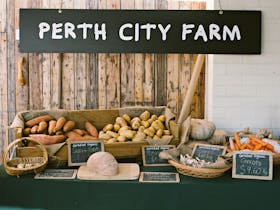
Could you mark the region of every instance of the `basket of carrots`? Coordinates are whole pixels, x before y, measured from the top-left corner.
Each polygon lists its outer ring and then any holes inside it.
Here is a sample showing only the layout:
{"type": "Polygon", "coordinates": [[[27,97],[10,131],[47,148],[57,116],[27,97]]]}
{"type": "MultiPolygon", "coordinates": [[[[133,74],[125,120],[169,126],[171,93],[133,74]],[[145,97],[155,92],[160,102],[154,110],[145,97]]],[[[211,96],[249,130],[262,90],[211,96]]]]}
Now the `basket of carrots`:
{"type": "Polygon", "coordinates": [[[38,173],[44,170],[48,162],[48,154],[44,145],[37,141],[31,138],[26,137],[22,137],[24,138],[17,139],[10,144],[9,144],[5,150],[3,158],[3,163],[5,170],[9,175],[18,176],[29,173],[38,173]],[[40,154],[36,155],[32,155],[24,157],[21,157],[17,156],[16,149],[20,144],[27,144],[30,142],[38,147],[37,148],[42,152],[40,154]]]}
{"type": "Polygon", "coordinates": [[[231,150],[234,151],[246,150],[257,151],[264,151],[273,153],[273,162],[276,166],[280,164],[280,146],[278,141],[277,140],[265,139],[260,139],[255,136],[251,134],[247,136],[243,137],[240,137],[238,133],[234,133],[234,137],[229,138],[229,145],[231,150]]]}

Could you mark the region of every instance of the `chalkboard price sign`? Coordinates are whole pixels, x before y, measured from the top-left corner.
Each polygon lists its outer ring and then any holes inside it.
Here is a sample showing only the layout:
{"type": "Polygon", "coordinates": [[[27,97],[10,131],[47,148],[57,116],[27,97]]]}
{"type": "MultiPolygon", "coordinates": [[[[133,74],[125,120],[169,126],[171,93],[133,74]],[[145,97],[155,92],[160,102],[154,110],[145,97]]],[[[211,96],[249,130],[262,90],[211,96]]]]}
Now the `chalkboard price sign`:
{"type": "Polygon", "coordinates": [[[148,146],[143,146],[142,149],[142,153],[143,165],[146,166],[164,166],[169,165],[168,161],[160,158],[159,155],[160,152],[163,151],[171,149],[176,147],[173,145],[157,145],[151,146],[152,145],[148,146]]]}
{"type": "Polygon", "coordinates": [[[232,177],[234,178],[253,179],[272,180],[273,160],[272,154],[268,152],[257,152],[237,151],[239,152],[234,152],[233,159],[233,164],[232,177]]]}
{"type": "Polygon", "coordinates": [[[75,179],[77,172],[77,170],[71,169],[47,169],[42,172],[38,174],[33,178],[37,179],[75,179]]]}
{"type": "Polygon", "coordinates": [[[180,181],[178,173],[168,172],[141,172],[139,180],[141,182],[154,182],[171,183],[178,183],[180,181]]]}
{"type": "Polygon", "coordinates": [[[75,166],[86,165],[86,163],[91,154],[101,151],[104,151],[104,146],[102,141],[91,140],[89,141],[80,141],[70,142],[68,145],[68,165],[71,166],[75,166]]]}
{"type": "Polygon", "coordinates": [[[219,155],[224,155],[226,151],[226,147],[222,146],[212,145],[200,144],[196,144],[193,150],[192,157],[202,159],[200,160],[204,160],[208,162],[215,162],[217,159],[219,155]]]}

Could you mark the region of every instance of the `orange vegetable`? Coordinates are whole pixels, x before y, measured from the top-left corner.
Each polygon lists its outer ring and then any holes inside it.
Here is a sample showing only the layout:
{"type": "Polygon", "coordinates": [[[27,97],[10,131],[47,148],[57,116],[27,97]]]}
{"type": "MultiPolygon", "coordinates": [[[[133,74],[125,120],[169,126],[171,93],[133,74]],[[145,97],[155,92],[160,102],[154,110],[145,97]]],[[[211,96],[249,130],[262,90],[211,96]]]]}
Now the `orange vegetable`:
{"type": "Polygon", "coordinates": [[[56,120],[51,120],[50,122],[49,120],[48,134],[51,135],[55,133],[54,131],[56,124],[56,120]]]}
{"type": "Polygon", "coordinates": [[[235,147],[234,143],[232,138],[229,139],[230,148],[232,151],[236,150],[235,147]]]}
{"type": "Polygon", "coordinates": [[[31,134],[30,137],[36,140],[45,145],[60,143],[64,141],[65,140],[65,136],[63,135],[56,135],[52,136],[44,134],[31,134]]]}
{"type": "Polygon", "coordinates": [[[44,116],[40,116],[30,120],[29,119],[26,123],[25,121],[25,125],[28,127],[31,127],[35,125],[41,123],[39,122],[43,121],[47,122],[53,119],[53,117],[49,115],[42,115],[44,116]]]}
{"type": "Polygon", "coordinates": [[[39,124],[37,131],[37,133],[42,133],[47,129],[48,123],[44,121],[41,121],[39,124]]]}
{"type": "Polygon", "coordinates": [[[234,133],[234,135],[235,141],[239,149],[241,148],[241,144],[240,139],[238,133],[234,133]]]}
{"type": "Polygon", "coordinates": [[[62,117],[58,118],[58,119],[56,123],[56,125],[54,129],[54,132],[60,131],[63,127],[65,124],[67,120],[63,117],[62,117]]]}
{"type": "Polygon", "coordinates": [[[85,128],[86,130],[89,134],[90,135],[96,138],[98,137],[98,132],[95,126],[93,125],[89,122],[85,122],[85,128]]]}
{"type": "Polygon", "coordinates": [[[75,122],[70,120],[66,122],[63,127],[63,131],[65,132],[72,131],[70,130],[74,129],[75,125],[75,122]]]}

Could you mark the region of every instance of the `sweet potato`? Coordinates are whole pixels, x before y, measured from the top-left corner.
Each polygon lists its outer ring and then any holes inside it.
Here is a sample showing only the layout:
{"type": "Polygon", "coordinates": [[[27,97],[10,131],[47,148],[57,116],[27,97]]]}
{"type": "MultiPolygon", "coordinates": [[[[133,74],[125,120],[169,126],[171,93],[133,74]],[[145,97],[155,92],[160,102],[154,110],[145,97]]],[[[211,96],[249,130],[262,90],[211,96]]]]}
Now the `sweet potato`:
{"type": "Polygon", "coordinates": [[[23,131],[24,136],[28,136],[31,132],[31,128],[27,127],[29,128],[24,128],[23,131]]]}
{"type": "Polygon", "coordinates": [[[60,131],[62,129],[66,122],[67,121],[66,118],[62,117],[60,117],[59,119],[58,117],[58,121],[57,119],[56,125],[54,129],[54,132],[60,131]]]}
{"type": "Polygon", "coordinates": [[[75,122],[70,120],[69,120],[64,124],[63,129],[63,131],[66,132],[73,130],[75,126],[75,122]]]}
{"type": "Polygon", "coordinates": [[[58,135],[52,136],[44,134],[32,134],[28,136],[31,136],[29,137],[34,139],[45,145],[47,145],[59,143],[63,142],[66,138],[64,135],[58,135]]]}
{"type": "Polygon", "coordinates": [[[31,133],[30,131],[31,134],[36,134],[39,126],[38,125],[34,125],[31,129],[31,133]]]}
{"type": "Polygon", "coordinates": [[[46,129],[48,125],[47,122],[43,121],[42,120],[39,124],[37,131],[37,133],[43,133],[46,129]]]}
{"type": "Polygon", "coordinates": [[[32,119],[25,122],[25,126],[30,127],[34,126],[34,125],[38,124],[42,121],[48,122],[49,121],[53,119],[53,117],[49,115],[42,115],[44,116],[40,116],[32,119]]]}
{"type": "Polygon", "coordinates": [[[73,138],[71,137],[76,138],[82,138],[82,136],[77,133],[73,131],[70,131],[64,134],[69,138],[73,138]]]}
{"type": "Polygon", "coordinates": [[[96,138],[98,137],[98,132],[95,126],[93,125],[89,122],[85,122],[85,128],[86,130],[89,134],[90,135],[96,138]]]}
{"type": "Polygon", "coordinates": [[[56,124],[57,121],[56,120],[53,120],[49,121],[48,133],[49,135],[53,135],[55,132],[54,131],[56,124]]]}
{"type": "Polygon", "coordinates": [[[82,136],[86,135],[86,131],[81,129],[74,129],[73,131],[75,132],[81,136],[82,136]]]}

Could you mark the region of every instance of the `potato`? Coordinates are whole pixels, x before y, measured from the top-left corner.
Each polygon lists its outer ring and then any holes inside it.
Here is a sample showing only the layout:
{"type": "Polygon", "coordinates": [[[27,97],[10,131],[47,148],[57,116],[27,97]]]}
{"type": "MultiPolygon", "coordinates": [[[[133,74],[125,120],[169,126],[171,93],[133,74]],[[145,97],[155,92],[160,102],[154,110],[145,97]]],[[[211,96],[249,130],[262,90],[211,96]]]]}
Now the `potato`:
{"type": "Polygon", "coordinates": [[[117,139],[117,141],[122,142],[124,142],[128,139],[124,136],[118,136],[117,139]]]}
{"type": "Polygon", "coordinates": [[[92,136],[96,138],[98,137],[98,131],[96,127],[91,123],[89,122],[85,122],[85,128],[88,133],[92,136]]]}
{"type": "Polygon", "coordinates": [[[140,119],[144,121],[147,121],[150,117],[150,112],[149,111],[145,111],[140,115],[140,119]]]}
{"type": "Polygon", "coordinates": [[[24,136],[28,136],[31,132],[31,128],[27,127],[29,128],[24,128],[23,131],[24,136]]]}
{"type": "Polygon", "coordinates": [[[146,128],[148,128],[150,125],[151,124],[147,121],[141,121],[141,125],[145,127],[146,128]]]}
{"type": "Polygon", "coordinates": [[[134,142],[144,141],[146,137],[146,134],[142,132],[140,132],[138,131],[132,140],[134,142]]]}
{"type": "Polygon", "coordinates": [[[107,140],[113,137],[111,137],[111,136],[105,133],[106,134],[101,134],[100,136],[100,133],[98,138],[107,140]]]}
{"type": "Polygon", "coordinates": [[[153,137],[155,133],[154,129],[153,129],[148,128],[144,130],[144,133],[150,137],[153,137]]]}
{"type": "Polygon", "coordinates": [[[150,119],[153,121],[157,120],[158,119],[157,115],[152,115],[150,119]]]}
{"type": "Polygon", "coordinates": [[[59,117],[57,121],[54,129],[53,132],[57,132],[57,131],[61,130],[67,121],[66,118],[62,117],[60,117],[60,119],[59,117]]]}
{"type": "Polygon", "coordinates": [[[151,118],[146,121],[151,125],[154,120],[152,120],[151,118]]]}
{"type": "Polygon", "coordinates": [[[152,127],[156,130],[162,129],[163,131],[165,128],[162,122],[158,120],[157,120],[153,122],[151,126],[152,127]]]}
{"type": "Polygon", "coordinates": [[[111,138],[109,139],[108,139],[107,143],[113,143],[117,142],[117,139],[115,138],[111,138]]]}
{"type": "Polygon", "coordinates": [[[118,123],[115,123],[113,127],[113,130],[116,132],[118,132],[121,127],[118,123]]]}
{"type": "Polygon", "coordinates": [[[137,121],[141,122],[141,119],[138,117],[134,117],[131,121],[131,123],[137,120],[137,121]]]}
{"type": "Polygon", "coordinates": [[[116,119],[116,123],[120,124],[122,128],[123,127],[128,125],[127,124],[126,120],[125,120],[121,117],[117,117],[116,119]]]}
{"type": "Polygon", "coordinates": [[[37,133],[44,133],[44,130],[45,132],[48,126],[48,123],[44,121],[41,121],[39,124],[37,131],[37,133]]]}
{"type": "Polygon", "coordinates": [[[55,120],[51,120],[50,122],[49,120],[48,134],[51,135],[55,133],[54,130],[56,126],[57,121],[55,120]]]}
{"type": "Polygon", "coordinates": [[[155,140],[160,140],[161,138],[156,135],[152,138],[155,140]]]}
{"type": "Polygon", "coordinates": [[[131,124],[132,129],[136,130],[139,129],[140,125],[141,127],[140,121],[136,120],[134,120],[131,124]]]}
{"type": "Polygon", "coordinates": [[[163,130],[162,129],[158,129],[160,130],[157,130],[156,135],[157,136],[160,138],[161,138],[163,134],[163,130]]]}
{"type": "Polygon", "coordinates": [[[102,129],[99,133],[99,135],[101,135],[105,134],[105,133],[102,129]]]}
{"type": "Polygon", "coordinates": [[[81,129],[74,129],[73,131],[82,136],[86,135],[86,131],[81,129]]]}
{"type": "Polygon", "coordinates": [[[107,124],[102,130],[106,133],[107,131],[111,131],[114,127],[113,124],[107,124]]]}
{"type": "Polygon", "coordinates": [[[112,131],[107,131],[106,134],[112,137],[116,138],[120,135],[112,131]]]}
{"type": "Polygon", "coordinates": [[[135,136],[136,132],[136,131],[129,130],[125,130],[120,133],[121,136],[125,136],[127,139],[131,139],[135,136]]]}
{"type": "Polygon", "coordinates": [[[128,114],[124,114],[122,117],[126,122],[130,123],[131,119],[131,118],[128,114]]]}
{"type": "Polygon", "coordinates": [[[172,133],[168,130],[164,130],[163,133],[165,135],[170,135],[172,133]]]}
{"type": "Polygon", "coordinates": [[[145,129],[147,129],[143,126],[140,126],[138,130],[140,132],[144,132],[145,129]]]}
{"type": "Polygon", "coordinates": [[[164,115],[160,115],[158,118],[159,121],[164,122],[166,121],[166,116],[164,115]]]}
{"type": "Polygon", "coordinates": [[[49,115],[42,115],[44,116],[40,116],[32,119],[25,122],[25,126],[29,127],[33,127],[33,126],[38,124],[42,121],[48,122],[49,121],[53,119],[53,117],[49,115]]]}
{"type": "Polygon", "coordinates": [[[119,130],[119,133],[125,130],[130,130],[130,127],[128,126],[123,126],[125,127],[121,127],[119,130]]]}
{"type": "Polygon", "coordinates": [[[164,140],[167,139],[171,139],[172,137],[172,135],[164,135],[160,138],[164,140]]]}

